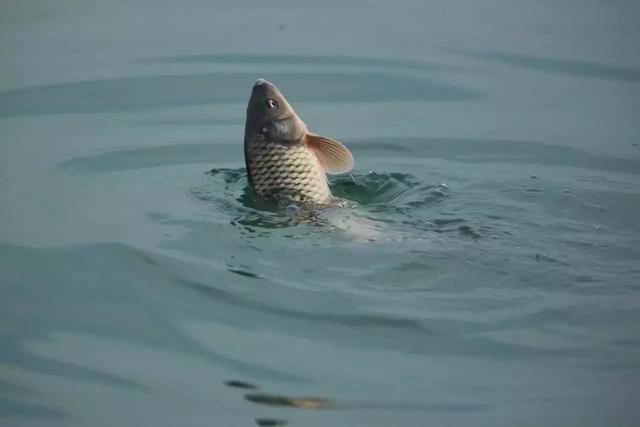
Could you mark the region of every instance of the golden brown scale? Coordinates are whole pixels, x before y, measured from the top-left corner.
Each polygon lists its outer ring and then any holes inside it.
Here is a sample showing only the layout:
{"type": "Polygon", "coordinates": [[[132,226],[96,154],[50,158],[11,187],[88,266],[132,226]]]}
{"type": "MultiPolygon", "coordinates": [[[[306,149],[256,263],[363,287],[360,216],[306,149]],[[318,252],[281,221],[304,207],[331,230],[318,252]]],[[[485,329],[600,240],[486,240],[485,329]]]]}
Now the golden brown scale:
{"type": "Polygon", "coordinates": [[[245,158],[250,183],[256,194],[263,198],[323,205],[331,203],[333,199],[327,182],[326,173],[346,173],[353,167],[353,157],[347,148],[339,142],[328,137],[309,132],[305,123],[301,120],[276,86],[260,78],[254,85],[247,109],[244,144],[245,158]]]}
{"type": "Polygon", "coordinates": [[[281,194],[294,201],[308,202],[321,204],[328,203],[331,197],[325,173],[315,155],[302,143],[287,145],[272,142],[260,141],[253,141],[247,148],[248,167],[249,177],[256,193],[260,196],[266,198],[281,194]]]}

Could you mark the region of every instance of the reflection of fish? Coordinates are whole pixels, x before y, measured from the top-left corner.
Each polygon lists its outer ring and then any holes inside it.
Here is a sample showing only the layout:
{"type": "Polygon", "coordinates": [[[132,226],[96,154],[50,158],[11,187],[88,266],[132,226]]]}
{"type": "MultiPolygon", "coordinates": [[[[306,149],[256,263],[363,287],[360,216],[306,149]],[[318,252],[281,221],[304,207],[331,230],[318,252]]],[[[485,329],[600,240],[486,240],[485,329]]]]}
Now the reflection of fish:
{"type": "Polygon", "coordinates": [[[309,132],[304,122],[300,119],[276,86],[260,78],[254,85],[247,109],[244,144],[245,160],[250,183],[257,195],[267,199],[283,199],[298,202],[307,202],[317,204],[329,204],[333,199],[327,182],[326,173],[338,174],[348,172],[352,168],[353,158],[348,149],[338,141],[309,132]]]}

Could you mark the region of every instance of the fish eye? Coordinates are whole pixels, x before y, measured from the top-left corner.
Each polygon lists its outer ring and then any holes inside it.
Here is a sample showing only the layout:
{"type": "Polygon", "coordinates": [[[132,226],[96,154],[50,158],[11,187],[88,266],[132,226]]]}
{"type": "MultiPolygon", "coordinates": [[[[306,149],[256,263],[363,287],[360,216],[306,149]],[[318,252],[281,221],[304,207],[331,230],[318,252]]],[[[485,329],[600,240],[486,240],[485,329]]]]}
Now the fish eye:
{"type": "Polygon", "coordinates": [[[272,110],[277,110],[278,108],[278,102],[270,98],[266,100],[265,103],[267,107],[268,108],[272,110]]]}

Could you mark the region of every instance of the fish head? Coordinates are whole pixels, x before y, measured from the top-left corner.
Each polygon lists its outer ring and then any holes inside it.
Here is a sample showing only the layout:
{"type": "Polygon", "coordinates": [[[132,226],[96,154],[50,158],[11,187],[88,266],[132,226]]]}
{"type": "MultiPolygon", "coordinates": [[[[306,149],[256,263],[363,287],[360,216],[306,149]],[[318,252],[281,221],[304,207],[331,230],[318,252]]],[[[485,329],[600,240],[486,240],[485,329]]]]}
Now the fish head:
{"type": "Polygon", "coordinates": [[[308,131],[305,124],[297,115],[280,90],[273,84],[263,79],[258,79],[254,84],[248,105],[245,129],[245,141],[262,140],[284,143],[294,143],[300,141],[308,131]]]}

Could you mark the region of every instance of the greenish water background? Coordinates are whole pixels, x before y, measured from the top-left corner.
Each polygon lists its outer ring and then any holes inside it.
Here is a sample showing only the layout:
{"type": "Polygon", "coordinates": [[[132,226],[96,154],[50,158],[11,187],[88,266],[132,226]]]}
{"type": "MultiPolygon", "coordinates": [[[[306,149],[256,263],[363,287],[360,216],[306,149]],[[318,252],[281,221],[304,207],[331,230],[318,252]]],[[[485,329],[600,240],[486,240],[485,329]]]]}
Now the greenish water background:
{"type": "Polygon", "coordinates": [[[636,396],[640,390],[640,226],[637,219],[640,208],[640,67],[638,5],[631,1],[472,1],[236,2],[6,1],[0,14],[0,357],[0,419],[7,426],[163,425],[216,426],[280,425],[305,426],[529,425],[634,426],[640,419],[636,396]],[[246,103],[254,80],[262,76],[277,84],[312,130],[340,139],[354,152],[356,176],[332,178],[333,192],[357,201],[360,207],[321,212],[318,225],[296,223],[285,213],[258,210],[246,190],[241,144],[246,103]],[[291,400],[251,398],[253,394],[320,398],[331,403],[315,408],[293,408],[291,400]]]}

